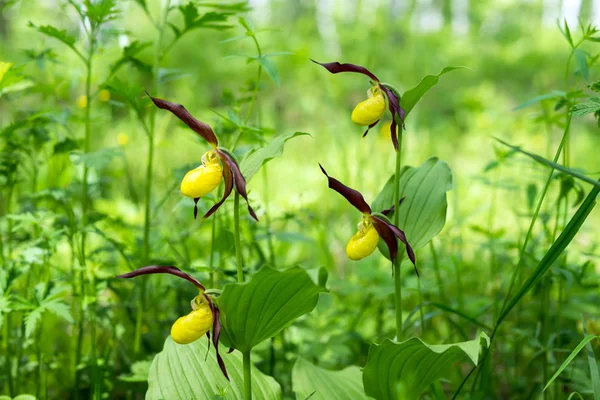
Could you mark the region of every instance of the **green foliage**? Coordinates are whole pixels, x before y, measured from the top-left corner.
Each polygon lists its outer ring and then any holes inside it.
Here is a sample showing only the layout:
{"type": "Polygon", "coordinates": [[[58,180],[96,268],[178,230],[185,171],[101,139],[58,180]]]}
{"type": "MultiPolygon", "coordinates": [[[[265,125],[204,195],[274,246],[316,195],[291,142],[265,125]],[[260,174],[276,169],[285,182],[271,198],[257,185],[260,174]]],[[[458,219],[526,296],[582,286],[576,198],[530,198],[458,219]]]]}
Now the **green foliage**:
{"type": "MultiPolygon", "coordinates": [[[[201,399],[211,399],[218,394],[224,393],[223,400],[244,400],[242,377],[242,355],[238,352],[222,355],[231,380],[229,383],[219,369],[214,351],[209,351],[207,338],[202,338],[188,345],[178,345],[169,337],[165,342],[163,351],[157,354],[152,363],[148,378],[148,389],[145,399],[154,400],[169,398],[174,400],[201,399]]],[[[260,400],[281,400],[281,390],[279,384],[272,378],[262,373],[253,366],[252,377],[252,389],[253,399],[260,400]]]]}
{"type": "Polygon", "coordinates": [[[556,372],[545,385],[543,390],[546,391],[548,388],[569,365],[575,358],[584,347],[593,340],[600,337],[593,335],[586,335],[565,360],[561,365],[556,372]]]}
{"type": "Polygon", "coordinates": [[[292,379],[293,389],[296,394],[296,400],[304,400],[308,398],[312,400],[340,400],[351,399],[355,400],[368,399],[363,390],[360,367],[351,366],[339,371],[330,371],[314,365],[299,356],[295,363],[292,372],[292,379]]]}
{"type": "Polygon", "coordinates": [[[273,138],[267,146],[249,151],[242,160],[240,164],[240,168],[247,182],[257,173],[262,166],[274,158],[282,156],[285,143],[289,140],[299,136],[312,136],[308,133],[304,132],[295,132],[293,133],[282,133],[273,138]]]}
{"type": "Polygon", "coordinates": [[[501,140],[496,138],[497,141],[510,148],[516,151],[526,155],[533,159],[539,163],[551,168],[558,170],[564,173],[572,176],[597,187],[600,188],[600,181],[595,180],[584,175],[570,168],[563,166],[552,161],[546,159],[538,155],[525,151],[520,148],[516,146],[511,145],[501,140]]]}
{"type": "MultiPolygon", "coordinates": [[[[452,188],[452,174],[447,164],[434,157],[429,159],[419,167],[404,167],[400,176],[400,198],[404,199],[397,209],[400,214],[399,228],[404,231],[410,244],[415,250],[424,246],[442,230],[446,220],[446,211],[447,207],[446,192],[452,188]]],[[[372,209],[379,212],[393,207],[394,189],[394,176],[392,175],[372,204],[372,209]]],[[[392,212],[389,219],[394,221],[392,212]]]]}
{"type": "Polygon", "coordinates": [[[468,69],[467,67],[461,66],[449,66],[442,69],[442,71],[436,75],[427,75],[421,80],[417,86],[404,92],[401,98],[401,104],[406,113],[405,118],[411,112],[414,107],[426,93],[438,83],[441,76],[449,72],[460,69],[468,69]]]}
{"type": "Polygon", "coordinates": [[[482,338],[489,346],[489,337],[483,332],[474,339],[466,342],[443,345],[428,345],[416,337],[400,343],[386,339],[381,344],[373,345],[370,350],[367,363],[363,370],[363,381],[366,394],[379,400],[396,400],[400,398],[415,399],[433,382],[450,375],[456,362],[467,359],[477,366],[480,355],[482,338]]]}
{"type": "Polygon", "coordinates": [[[266,266],[260,269],[247,283],[231,283],[224,286],[223,292],[218,299],[218,304],[221,311],[221,320],[224,332],[227,336],[229,341],[228,345],[242,352],[248,351],[261,342],[273,336],[292,323],[299,317],[311,311],[316,306],[319,296],[325,289],[315,284],[304,270],[298,267],[291,268],[284,271],[279,271],[266,266]]]}

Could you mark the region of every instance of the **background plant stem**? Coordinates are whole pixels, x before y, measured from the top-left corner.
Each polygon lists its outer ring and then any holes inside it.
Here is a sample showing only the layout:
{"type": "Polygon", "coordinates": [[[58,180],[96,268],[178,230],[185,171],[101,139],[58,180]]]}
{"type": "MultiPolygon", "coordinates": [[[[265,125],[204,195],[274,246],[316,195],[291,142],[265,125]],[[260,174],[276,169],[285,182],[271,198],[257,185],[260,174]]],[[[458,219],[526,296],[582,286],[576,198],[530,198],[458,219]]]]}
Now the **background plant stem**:
{"type": "Polygon", "coordinates": [[[243,352],[243,364],[244,386],[244,400],[252,400],[252,391],[251,386],[252,388],[251,373],[251,350],[247,350],[243,352]]]}

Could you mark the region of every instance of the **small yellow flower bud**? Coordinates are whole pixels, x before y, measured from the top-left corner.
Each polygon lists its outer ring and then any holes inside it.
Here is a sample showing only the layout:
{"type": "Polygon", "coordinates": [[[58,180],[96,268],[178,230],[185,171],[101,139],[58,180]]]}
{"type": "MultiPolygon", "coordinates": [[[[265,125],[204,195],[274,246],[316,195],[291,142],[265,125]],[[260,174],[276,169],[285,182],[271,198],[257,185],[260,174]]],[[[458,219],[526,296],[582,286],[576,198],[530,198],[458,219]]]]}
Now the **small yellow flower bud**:
{"type": "Polygon", "coordinates": [[[217,156],[214,151],[209,151],[202,156],[202,165],[188,172],[183,179],[181,185],[181,191],[186,197],[195,198],[201,197],[209,193],[217,187],[223,178],[223,172],[217,156]]]}
{"type": "Polygon", "coordinates": [[[176,320],[171,329],[171,336],[176,343],[181,344],[188,344],[202,337],[209,331],[213,321],[213,315],[209,304],[204,295],[198,295],[193,301],[195,304],[192,311],[187,315],[176,320]]]}
{"type": "Polygon", "coordinates": [[[379,240],[379,235],[368,217],[365,217],[358,226],[358,231],[349,241],[346,248],[346,252],[349,259],[357,261],[366,257],[373,253],[377,247],[379,240]]]}
{"type": "Polygon", "coordinates": [[[77,106],[80,108],[86,108],[87,106],[87,97],[84,95],[77,97],[77,106]]]}
{"type": "Polygon", "coordinates": [[[352,113],[352,121],[361,126],[367,126],[372,124],[379,120],[384,115],[386,108],[385,98],[379,87],[375,86],[368,91],[368,99],[357,104],[352,113]]]}
{"type": "Polygon", "coordinates": [[[127,145],[129,141],[129,138],[127,134],[123,133],[119,133],[117,136],[117,141],[119,145],[123,147],[127,145]]]}
{"type": "Polygon", "coordinates": [[[108,102],[110,99],[110,93],[109,91],[104,89],[105,90],[101,90],[98,94],[98,99],[103,102],[108,102]]]}

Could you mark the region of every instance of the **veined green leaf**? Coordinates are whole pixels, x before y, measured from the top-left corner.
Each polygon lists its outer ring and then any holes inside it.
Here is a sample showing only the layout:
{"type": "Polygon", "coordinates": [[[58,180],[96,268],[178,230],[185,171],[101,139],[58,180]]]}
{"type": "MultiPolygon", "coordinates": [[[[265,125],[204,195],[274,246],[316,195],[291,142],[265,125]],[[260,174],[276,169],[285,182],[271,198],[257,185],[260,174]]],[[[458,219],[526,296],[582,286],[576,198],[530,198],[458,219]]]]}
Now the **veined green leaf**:
{"type": "Polygon", "coordinates": [[[283,133],[276,136],[273,139],[266,147],[250,150],[245,156],[240,164],[240,168],[247,182],[258,172],[262,165],[263,165],[274,158],[279,157],[283,154],[284,144],[291,139],[300,136],[312,136],[308,133],[302,132],[296,132],[292,133],[283,133]]]}
{"type": "Polygon", "coordinates": [[[576,104],[570,110],[573,116],[584,116],[588,114],[593,113],[600,111],[600,97],[591,97],[588,102],[576,104]]]}
{"type": "MultiPolygon", "coordinates": [[[[400,181],[400,199],[405,198],[397,209],[400,214],[399,228],[403,230],[412,248],[416,250],[424,246],[441,231],[445,223],[447,206],[446,192],[452,188],[452,174],[447,164],[434,157],[429,159],[422,165],[418,167],[404,167],[401,172],[400,181]]],[[[394,199],[394,175],[392,175],[376,199],[371,206],[374,211],[379,212],[392,207],[394,199]]],[[[390,220],[394,220],[391,213],[390,220]]]]}
{"type": "Polygon", "coordinates": [[[232,347],[243,352],[248,351],[261,342],[275,335],[299,317],[313,310],[317,303],[319,294],[326,290],[315,284],[304,270],[298,267],[291,268],[283,271],[273,269],[269,267],[263,267],[246,283],[233,283],[225,285],[222,294],[217,300],[221,313],[221,320],[225,337],[229,339],[232,347]]]}
{"type": "Polygon", "coordinates": [[[452,344],[440,345],[429,345],[417,338],[412,338],[404,342],[399,343],[386,339],[380,344],[372,345],[368,357],[367,363],[363,370],[363,381],[366,394],[379,400],[398,400],[399,390],[405,399],[417,399],[422,392],[433,382],[451,373],[455,368],[454,364],[458,361],[465,360],[470,360],[474,365],[478,365],[481,348],[481,342],[482,338],[489,346],[489,338],[483,331],[474,340],[452,344]]]}
{"type": "MultiPolygon", "coordinates": [[[[224,392],[223,400],[243,400],[243,368],[242,355],[236,351],[232,353],[221,352],[224,361],[231,381],[227,381],[218,366],[214,350],[208,348],[208,339],[202,338],[186,345],[178,345],[169,337],[165,342],[162,352],[158,353],[152,362],[148,378],[148,390],[146,394],[146,400],[170,399],[175,400],[204,399],[213,399],[217,395],[224,392]]],[[[252,365],[252,387],[253,399],[260,400],[281,400],[281,390],[279,384],[272,378],[264,374],[252,365]]]]}
{"type": "Polygon", "coordinates": [[[418,85],[413,88],[406,91],[401,98],[401,105],[406,113],[405,117],[406,117],[423,96],[433,87],[438,83],[441,76],[449,72],[459,69],[468,69],[467,67],[461,66],[449,66],[444,68],[441,72],[436,75],[428,75],[424,77],[418,85]]]}
{"type": "Polygon", "coordinates": [[[360,368],[356,366],[351,366],[339,371],[330,371],[314,365],[300,357],[299,357],[294,365],[292,372],[292,384],[297,400],[304,400],[311,396],[310,400],[345,400],[350,399],[354,400],[369,399],[364,392],[361,376],[360,368]]]}

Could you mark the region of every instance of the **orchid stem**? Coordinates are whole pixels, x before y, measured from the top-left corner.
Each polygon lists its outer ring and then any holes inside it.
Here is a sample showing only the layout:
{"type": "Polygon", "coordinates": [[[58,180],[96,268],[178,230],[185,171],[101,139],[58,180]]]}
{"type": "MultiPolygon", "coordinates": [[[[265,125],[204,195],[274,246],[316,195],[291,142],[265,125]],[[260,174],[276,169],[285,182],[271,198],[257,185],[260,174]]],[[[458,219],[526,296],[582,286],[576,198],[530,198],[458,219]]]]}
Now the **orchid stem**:
{"type": "Polygon", "coordinates": [[[237,273],[237,278],[239,283],[243,283],[244,279],[243,266],[243,262],[241,250],[240,229],[240,220],[239,209],[240,195],[236,190],[234,198],[234,226],[235,246],[237,273]]]}
{"type": "MultiPolygon", "coordinates": [[[[403,334],[402,303],[401,269],[403,251],[399,253],[393,263],[393,270],[395,294],[396,333],[396,340],[401,341],[403,334]]],[[[394,217],[394,225],[399,226],[399,218],[398,205],[400,197],[399,189],[401,166],[402,138],[402,128],[396,127],[398,138],[398,147],[396,151],[396,162],[394,180],[394,202],[393,204],[395,208],[394,217]]]]}
{"type": "Polygon", "coordinates": [[[243,352],[243,364],[244,386],[244,400],[252,400],[252,392],[251,388],[252,384],[251,377],[251,350],[249,349],[243,352]]]}

